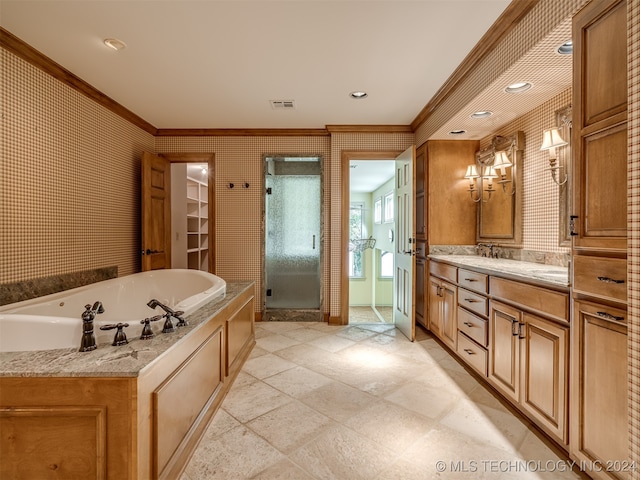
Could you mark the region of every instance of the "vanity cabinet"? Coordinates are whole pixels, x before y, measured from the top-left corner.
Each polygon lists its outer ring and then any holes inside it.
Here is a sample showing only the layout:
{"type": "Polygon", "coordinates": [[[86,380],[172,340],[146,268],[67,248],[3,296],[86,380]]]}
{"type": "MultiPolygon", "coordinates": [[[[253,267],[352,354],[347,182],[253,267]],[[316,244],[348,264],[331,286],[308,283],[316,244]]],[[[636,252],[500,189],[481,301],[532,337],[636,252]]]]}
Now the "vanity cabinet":
{"type": "Polygon", "coordinates": [[[573,127],[572,148],[574,153],[573,175],[574,209],[573,250],[611,251],[626,254],[627,219],[627,189],[619,187],[627,185],[627,21],[625,0],[602,0],[588,4],[573,17],[574,68],[573,85],[573,127]]]}
{"type": "Polygon", "coordinates": [[[492,301],[489,325],[489,380],[498,390],[515,403],[532,419],[565,446],[568,440],[567,408],[568,394],[568,367],[569,327],[526,312],[518,308],[496,301],[492,301]]]}
{"type": "Polygon", "coordinates": [[[487,377],[488,355],[487,349],[488,341],[488,280],[488,275],[465,269],[458,268],[458,285],[457,334],[458,338],[457,353],[462,359],[484,377],[487,377]]]}
{"type": "Polygon", "coordinates": [[[455,284],[457,273],[457,268],[449,265],[435,262],[430,262],[429,291],[428,295],[429,307],[429,327],[432,332],[450,348],[455,351],[457,343],[457,288],[455,284]]]}
{"type": "MultiPolygon", "coordinates": [[[[608,462],[626,461],[628,457],[627,340],[627,188],[627,100],[627,0],[602,0],[589,3],[573,17],[574,70],[573,87],[573,124],[572,147],[574,155],[572,169],[574,217],[572,252],[572,266],[573,324],[571,334],[571,430],[569,450],[572,459],[606,466],[608,462]]],[[[605,479],[627,478],[627,472],[603,469],[589,472],[594,478],[605,479]]]]}
{"type": "Polygon", "coordinates": [[[428,317],[426,309],[428,304],[427,297],[427,280],[428,276],[426,267],[427,263],[426,254],[426,241],[417,240],[416,245],[415,281],[415,321],[428,329],[428,317]]]}

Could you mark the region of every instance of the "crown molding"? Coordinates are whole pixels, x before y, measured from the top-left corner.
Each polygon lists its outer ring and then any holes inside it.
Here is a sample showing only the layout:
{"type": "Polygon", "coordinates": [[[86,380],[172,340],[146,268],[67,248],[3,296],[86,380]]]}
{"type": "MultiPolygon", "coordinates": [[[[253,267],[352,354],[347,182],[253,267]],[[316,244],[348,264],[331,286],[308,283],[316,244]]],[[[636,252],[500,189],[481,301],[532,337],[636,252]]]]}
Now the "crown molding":
{"type": "Polygon", "coordinates": [[[413,133],[413,128],[409,125],[327,125],[326,130],[330,133],[413,133]]]}
{"type": "Polygon", "coordinates": [[[455,93],[461,82],[469,72],[473,70],[511,31],[541,0],[513,0],[483,36],[476,45],[411,123],[412,130],[415,132],[446,99],[455,93]]]}

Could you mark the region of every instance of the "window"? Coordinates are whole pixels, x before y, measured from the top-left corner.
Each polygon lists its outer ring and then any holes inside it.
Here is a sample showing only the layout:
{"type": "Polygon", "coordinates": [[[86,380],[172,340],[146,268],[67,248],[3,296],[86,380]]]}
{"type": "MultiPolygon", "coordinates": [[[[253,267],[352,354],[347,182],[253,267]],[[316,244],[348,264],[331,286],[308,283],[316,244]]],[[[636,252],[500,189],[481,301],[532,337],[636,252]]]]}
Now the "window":
{"type": "Polygon", "coordinates": [[[393,278],[394,270],[394,257],[392,253],[387,251],[380,251],[379,258],[379,278],[393,278]]]}
{"type": "Polygon", "coordinates": [[[363,252],[361,248],[362,244],[360,240],[365,238],[364,219],[364,204],[360,203],[354,204],[350,207],[349,240],[349,276],[355,278],[364,278],[364,272],[363,252]]]}
{"type": "Polygon", "coordinates": [[[374,208],[374,221],[377,225],[382,223],[382,199],[380,198],[375,201],[374,208]]]}
{"type": "Polygon", "coordinates": [[[394,222],[394,200],[393,195],[395,193],[391,192],[386,194],[384,198],[384,219],[385,223],[394,222]]]}

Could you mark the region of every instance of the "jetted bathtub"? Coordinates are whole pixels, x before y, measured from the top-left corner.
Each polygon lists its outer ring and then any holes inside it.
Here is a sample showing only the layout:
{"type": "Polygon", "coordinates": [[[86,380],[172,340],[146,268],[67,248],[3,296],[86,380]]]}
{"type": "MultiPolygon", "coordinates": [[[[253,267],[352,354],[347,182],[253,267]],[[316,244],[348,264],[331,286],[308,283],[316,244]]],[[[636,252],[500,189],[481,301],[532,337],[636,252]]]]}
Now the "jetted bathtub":
{"type": "MultiPolygon", "coordinates": [[[[96,315],[94,322],[94,331],[97,345],[112,342],[115,330],[102,331],[98,328],[102,325],[122,322],[131,325],[125,332],[129,338],[136,338],[141,330],[140,320],[164,313],[160,308],[152,309],[146,305],[153,298],[176,311],[183,311],[186,316],[203,305],[226,294],[226,282],[218,276],[203,271],[183,269],[167,269],[143,272],[100,282],[66,291],[0,307],[0,352],[45,350],[74,347],[80,348],[82,333],[82,314],[85,310],[85,305],[92,305],[97,301],[102,302],[104,313],[96,315]]],[[[162,331],[163,320],[151,324],[155,332],[162,331]]]]}

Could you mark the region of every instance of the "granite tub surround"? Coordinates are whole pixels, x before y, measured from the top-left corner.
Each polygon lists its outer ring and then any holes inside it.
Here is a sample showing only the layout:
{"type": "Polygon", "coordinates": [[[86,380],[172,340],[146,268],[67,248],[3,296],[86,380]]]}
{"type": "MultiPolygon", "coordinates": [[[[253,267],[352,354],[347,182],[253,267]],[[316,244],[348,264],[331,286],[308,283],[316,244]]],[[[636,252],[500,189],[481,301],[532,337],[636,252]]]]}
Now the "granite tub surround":
{"type": "Polygon", "coordinates": [[[547,284],[551,286],[562,287],[570,287],[568,267],[500,258],[490,258],[473,255],[429,255],[430,259],[451,264],[457,266],[471,268],[480,272],[492,275],[496,275],[519,280],[547,284]]]}
{"type": "Polygon", "coordinates": [[[0,285],[0,306],[6,305],[64,291],[118,277],[118,271],[117,266],[107,267],[51,276],[11,283],[7,283],[0,285]]]}
{"type": "Polygon", "coordinates": [[[147,340],[139,340],[143,325],[133,322],[125,330],[129,343],[122,346],[115,347],[108,343],[99,344],[96,350],[89,352],[79,352],[77,348],[27,352],[10,352],[0,353],[0,377],[136,377],[146,367],[177,343],[199,328],[201,324],[222,311],[240,295],[253,287],[253,281],[233,281],[227,283],[226,297],[212,301],[185,317],[189,326],[177,328],[175,332],[166,334],[157,334],[154,338],[147,340]]]}

